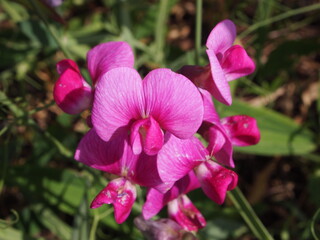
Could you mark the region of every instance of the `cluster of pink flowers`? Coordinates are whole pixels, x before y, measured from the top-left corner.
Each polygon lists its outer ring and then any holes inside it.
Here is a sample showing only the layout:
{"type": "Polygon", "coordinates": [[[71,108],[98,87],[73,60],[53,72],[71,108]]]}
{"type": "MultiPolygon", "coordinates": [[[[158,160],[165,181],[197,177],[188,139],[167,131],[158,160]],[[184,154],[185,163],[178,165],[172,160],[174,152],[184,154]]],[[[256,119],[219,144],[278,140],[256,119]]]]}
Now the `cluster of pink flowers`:
{"type": "Polygon", "coordinates": [[[100,44],[87,53],[87,63],[92,82],[92,87],[84,80],[76,63],[68,59],[60,61],[57,66],[60,77],[54,87],[54,97],[59,107],[68,114],[76,114],[90,108],[92,114],[87,120],[91,130],[83,137],[76,150],[75,159],[91,167],[117,176],[98,194],[91,204],[91,208],[97,208],[104,204],[113,204],[116,223],[123,223],[129,215],[136,198],[136,184],[148,188],[146,200],[142,210],[142,215],[145,220],[152,218],[167,204],[169,217],[186,230],[195,231],[205,226],[206,222],[203,216],[187,196],[188,192],[200,187],[211,200],[222,205],[226,196],[226,192],[235,188],[238,180],[237,174],[229,168],[235,167],[232,156],[233,146],[246,146],[258,143],[260,138],[259,130],[255,119],[245,115],[233,116],[220,119],[213,104],[212,97],[225,104],[230,105],[232,101],[228,82],[254,72],[255,64],[240,45],[233,45],[236,35],[236,28],[232,21],[224,20],[213,29],[207,40],[207,54],[210,62],[209,66],[184,66],[177,73],[165,68],[152,70],[143,80],[134,68],[134,57],[130,46],[124,42],[111,42],[100,44]],[[194,136],[199,133],[208,143],[206,147],[194,136]]]}

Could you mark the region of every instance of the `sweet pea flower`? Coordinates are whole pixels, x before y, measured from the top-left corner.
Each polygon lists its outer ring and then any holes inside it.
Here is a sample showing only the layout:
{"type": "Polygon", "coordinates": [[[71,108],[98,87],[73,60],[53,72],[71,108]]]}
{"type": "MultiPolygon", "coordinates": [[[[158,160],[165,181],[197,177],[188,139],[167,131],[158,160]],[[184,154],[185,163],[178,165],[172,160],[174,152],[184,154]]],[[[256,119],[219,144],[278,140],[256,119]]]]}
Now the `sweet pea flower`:
{"type": "Polygon", "coordinates": [[[113,137],[126,138],[129,134],[130,138],[130,144],[134,153],[137,154],[144,152],[149,155],[154,155],[158,153],[163,146],[165,142],[164,136],[166,132],[170,133],[176,137],[182,139],[188,139],[196,132],[201,124],[203,115],[203,104],[201,95],[197,89],[187,78],[168,69],[157,69],[152,71],[142,80],[137,71],[131,68],[122,67],[112,69],[104,74],[96,85],[94,102],[92,112],[92,122],[97,133],[104,141],[108,141],[113,137]]]}
{"type": "Polygon", "coordinates": [[[196,240],[197,238],[191,233],[182,229],[182,227],[174,221],[170,219],[165,218],[159,219],[155,221],[151,220],[146,220],[139,216],[134,219],[134,222],[136,226],[143,234],[146,239],[151,240],[187,240],[185,239],[192,240],[196,240]]]}
{"type": "Polygon", "coordinates": [[[204,114],[203,123],[198,131],[208,142],[207,148],[211,156],[213,156],[219,163],[229,167],[234,167],[234,164],[232,156],[233,152],[233,146],[249,146],[257,144],[260,140],[260,132],[257,123],[256,119],[249,116],[243,115],[230,116],[225,118],[220,119],[218,114],[215,109],[210,93],[206,90],[200,89],[200,92],[203,98],[204,108],[205,109],[204,114]]]}
{"type": "Polygon", "coordinates": [[[164,206],[168,204],[168,209],[169,217],[177,222],[181,226],[186,230],[191,231],[196,231],[201,228],[205,227],[206,223],[205,219],[197,208],[193,205],[191,201],[185,194],[195,189],[200,187],[199,181],[192,170],[190,173],[175,183],[173,187],[169,191],[164,194],[152,188],[148,190],[147,199],[144,205],[143,204],[142,214],[145,219],[149,219],[157,214],[164,206]]]}
{"type": "MultiPolygon", "coordinates": [[[[58,106],[65,112],[69,114],[78,114],[87,109],[91,108],[94,95],[94,90],[84,79],[76,63],[73,60],[65,59],[57,63],[57,71],[60,76],[55,84],[53,92],[54,98],[58,106]]],[[[122,66],[125,67],[133,67],[134,61],[133,51],[129,45],[125,42],[110,42],[106,43],[103,43],[96,46],[87,53],[87,59],[88,69],[94,86],[102,75],[111,69],[122,66]]]]}
{"type": "Polygon", "coordinates": [[[231,105],[232,101],[232,98],[228,82],[253,73],[255,69],[255,65],[251,58],[247,54],[244,48],[238,45],[233,45],[236,37],[236,28],[233,22],[229,19],[222,21],[215,26],[208,37],[206,44],[207,50],[206,49],[210,64],[204,67],[196,66],[185,66],[180,69],[179,72],[187,77],[199,87],[207,90],[219,101],[227,105],[231,105]]]}
{"type": "Polygon", "coordinates": [[[166,193],[175,183],[171,181],[163,182],[160,177],[158,168],[159,162],[172,159],[180,159],[181,161],[190,162],[192,158],[195,161],[187,166],[181,165],[180,168],[183,169],[199,165],[195,159],[199,159],[200,152],[190,152],[189,148],[193,145],[193,141],[189,139],[183,140],[177,138],[169,133],[164,134],[166,143],[157,155],[150,156],[144,153],[137,155],[134,154],[129,144],[129,135],[125,139],[113,137],[107,142],[101,139],[97,134],[95,128],[92,128],[81,140],[77,148],[75,155],[75,159],[80,162],[93,168],[109,173],[113,174],[119,177],[109,183],[97,196],[91,204],[91,208],[99,207],[104,204],[113,204],[115,211],[115,219],[117,223],[122,223],[129,215],[136,196],[135,184],[142,186],[156,189],[161,192],[166,193]]]}

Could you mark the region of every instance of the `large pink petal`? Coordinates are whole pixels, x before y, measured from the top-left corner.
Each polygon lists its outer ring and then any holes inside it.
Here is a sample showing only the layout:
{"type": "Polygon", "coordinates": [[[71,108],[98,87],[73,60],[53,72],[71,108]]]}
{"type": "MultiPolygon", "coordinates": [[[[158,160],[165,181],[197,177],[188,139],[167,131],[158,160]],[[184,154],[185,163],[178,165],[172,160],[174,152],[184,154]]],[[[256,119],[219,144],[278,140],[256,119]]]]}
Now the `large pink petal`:
{"type": "Polygon", "coordinates": [[[127,142],[122,138],[117,138],[113,139],[108,142],[103,141],[96,133],[94,127],[82,138],[76,150],[74,158],[78,161],[93,168],[120,176],[122,169],[122,163],[127,157],[127,153],[128,149],[127,142]]]}
{"type": "Polygon", "coordinates": [[[114,68],[121,67],[127,67],[132,68],[134,64],[134,57],[133,52],[129,44],[125,42],[110,42],[104,43],[98,45],[92,49],[87,53],[87,59],[88,69],[92,79],[94,85],[102,75],[110,70],[114,68]]]}
{"type": "Polygon", "coordinates": [[[148,117],[150,118],[138,120],[134,123],[131,128],[131,135],[130,133],[131,143],[132,147],[135,154],[140,154],[143,148],[144,152],[149,155],[153,155],[157,154],[162,147],[163,145],[164,139],[164,135],[158,123],[154,120],[152,116],[148,117]]]}
{"type": "Polygon", "coordinates": [[[237,116],[232,116],[221,119],[221,122],[224,128],[228,134],[231,140],[233,145],[240,146],[248,146],[257,144],[260,140],[260,132],[257,123],[256,119],[246,115],[235,115],[237,116]]]}
{"type": "Polygon", "coordinates": [[[170,201],[176,198],[181,194],[185,194],[195,189],[200,187],[200,186],[199,182],[192,169],[192,171],[188,172],[190,173],[175,183],[173,187],[168,191],[166,193],[162,193],[152,188],[148,190],[145,204],[143,206],[142,210],[142,214],[145,219],[149,219],[154,216],[170,201]]]}
{"type": "Polygon", "coordinates": [[[58,106],[65,112],[71,114],[78,114],[85,110],[90,108],[92,103],[93,95],[91,88],[85,81],[82,77],[76,63],[71,60],[63,60],[57,64],[57,70],[61,74],[59,78],[55,84],[53,92],[54,98],[58,106]]]}
{"type": "Polygon", "coordinates": [[[195,167],[200,164],[206,159],[208,155],[207,151],[202,144],[197,138],[193,137],[188,139],[182,140],[170,134],[165,134],[165,143],[163,147],[159,152],[157,156],[158,157],[157,162],[159,174],[164,183],[171,187],[176,181],[180,179],[186,175],[195,167]]]}
{"type": "Polygon", "coordinates": [[[196,169],[196,173],[202,188],[204,192],[210,199],[219,204],[223,203],[225,199],[227,191],[234,189],[236,186],[238,181],[238,177],[236,173],[230,170],[225,168],[218,164],[212,161],[208,161],[200,165],[196,169]]]}
{"type": "Polygon", "coordinates": [[[206,43],[207,48],[213,50],[214,54],[223,53],[232,46],[234,41],[236,37],[236,28],[234,24],[231,20],[226,19],[218,23],[213,29],[209,35],[209,36],[206,43]]]}
{"type": "Polygon", "coordinates": [[[168,209],[169,217],[179,223],[180,226],[189,231],[196,231],[206,226],[206,222],[204,218],[198,209],[197,209],[186,195],[182,195],[176,199],[169,202],[168,205],[168,209]]]}
{"type": "Polygon", "coordinates": [[[235,45],[228,49],[224,54],[222,62],[222,68],[225,73],[225,74],[227,81],[231,81],[241,77],[246,76],[254,72],[255,68],[255,65],[251,58],[248,55],[244,48],[238,45],[235,45]]]}
{"type": "Polygon", "coordinates": [[[103,140],[108,141],[112,135],[116,133],[119,128],[126,128],[130,131],[129,124],[130,122],[141,118],[144,114],[144,99],[142,87],[142,81],[136,70],[129,68],[115,68],[105,73],[96,86],[95,95],[92,113],[92,121],[93,125],[96,129],[97,133],[103,140]]]}
{"type": "Polygon", "coordinates": [[[216,99],[222,103],[227,105],[231,105],[232,101],[232,98],[230,88],[224,72],[220,63],[215,53],[210,49],[206,50],[209,59],[211,72],[211,76],[207,79],[203,88],[210,92],[216,99]]]}
{"type": "Polygon", "coordinates": [[[98,194],[92,202],[90,208],[97,208],[105,204],[113,204],[114,210],[115,219],[118,224],[122,223],[126,220],[130,213],[136,198],[136,190],[134,185],[129,181],[124,178],[120,178],[110,181],[107,186],[98,194]]]}
{"type": "Polygon", "coordinates": [[[151,116],[159,123],[162,128],[170,132],[180,138],[190,138],[197,130],[201,124],[203,116],[203,104],[201,96],[194,84],[188,79],[182,75],[175,73],[168,69],[157,69],[150,72],[143,81],[143,85],[146,102],[146,115],[151,116]]]}

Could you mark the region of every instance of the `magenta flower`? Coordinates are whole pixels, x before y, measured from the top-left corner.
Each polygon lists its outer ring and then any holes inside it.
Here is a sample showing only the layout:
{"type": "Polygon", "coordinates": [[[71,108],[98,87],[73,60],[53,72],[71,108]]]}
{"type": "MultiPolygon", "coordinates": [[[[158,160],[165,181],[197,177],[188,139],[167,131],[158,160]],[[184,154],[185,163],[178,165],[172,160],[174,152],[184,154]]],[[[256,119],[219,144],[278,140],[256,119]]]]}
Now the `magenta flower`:
{"type": "Polygon", "coordinates": [[[207,50],[206,50],[210,63],[207,67],[191,66],[185,66],[178,71],[187,77],[199,87],[207,90],[219,101],[227,105],[231,105],[232,101],[232,98],[228,82],[250,74],[255,71],[255,65],[242,46],[236,45],[233,46],[236,36],[236,28],[233,22],[229,20],[224,20],[216,25],[216,26],[211,32],[206,43],[207,50]]]}
{"type": "Polygon", "coordinates": [[[151,220],[145,220],[140,216],[136,218],[135,217],[134,222],[136,226],[143,234],[146,238],[146,239],[159,240],[196,240],[197,238],[191,233],[184,230],[179,224],[174,221],[170,219],[164,219],[162,218],[155,221],[151,220]]]}
{"type": "Polygon", "coordinates": [[[198,209],[194,206],[190,200],[185,194],[195,189],[201,187],[193,171],[192,170],[189,174],[184,177],[175,183],[175,184],[169,191],[164,194],[152,188],[148,190],[147,199],[143,207],[142,214],[145,219],[149,219],[157,214],[164,206],[168,204],[168,211],[170,218],[178,222],[180,226],[189,231],[196,231],[201,228],[205,227],[206,223],[204,218],[198,209]]]}
{"type": "Polygon", "coordinates": [[[92,209],[105,204],[113,204],[115,211],[115,218],[118,223],[122,222],[126,219],[130,212],[136,196],[134,184],[138,184],[142,186],[154,188],[164,193],[172,187],[175,181],[168,180],[166,183],[160,178],[158,165],[164,160],[179,159],[188,163],[188,166],[182,164],[180,168],[183,172],[200,164],[196,161],[189,163],[191,159],[198,159],[200,152],[189,152],[189,148],[194,142],[188,139],[184,140],[179,139],[168,133],[166,133],[164,138],[166,143],[157,155],[150,156],[144,153],[137,155],[133,153],[132,149],[129,145],[129,135],[124,139],[117,137],[113,137],[107,142],[103,141],[96,133],[95,128],[93,128],[83,137],[78,146],[75,155],[75,159],[93,168],[119,176],[116,180],[111,181],[98,195],[91,204],[92,209]]]}
{"type": "Polygon", "coordinates": [[[200,90],[201,94],[203,98],[204,107],[205,111],[202,125],[199,130],[199,132],[208,142],[207,148],[211,156],[213,156],[220,163],[229,167],[234,167],[234,164],[232,156],[233,152],[233,146],[248,146],[257,144],[260,140],[260,132],[255,119],[249,116],[243,115],[239,115],[227,117],[220,120],[220,119],[215,109],[210,93],[204,90],[200,90]]]}
{"type": "MultiPolygon", "coordinates": [[[[87,83],[82,76],[80,71],[76,63],[69,59],[61,60],[57,65],[57,70],[60,76],[55,84],[53,92],[54,98],[58,106],[65,112],[71,114],[78,114],[83,111],[90,108],[92,104],[94,93],[93,89],[87,83]]],[[[133,67],[134,61],[133,53],[130,46],[125,42],[109,42],[98,45],[89,51],[87,55],[87,62],[90,75],[94,85],[104,73],[114,68],[122,66],[125,67],[133,67]]]]}
{"type": "Polygon", "coordinates": [[[153,155],[159,152],[165,142],[164,137],[165,130],[178,138],[185,139],[190,138],[198,129],[201,124],[203,115],[203,105],[201,95],[197,89],[187,78],[168,69],[158,69],[150,72],[143,81],[134,69],[122,67],[110,70],[102,76],[96,86],[94,103],[92,113],[92,121],[97,133],[104,141],[108,141],[113,137],[125,138],[129,133],[130,137],[130,143],[134,153],[139,154],[143,151],[149,155],[153,155]]]}

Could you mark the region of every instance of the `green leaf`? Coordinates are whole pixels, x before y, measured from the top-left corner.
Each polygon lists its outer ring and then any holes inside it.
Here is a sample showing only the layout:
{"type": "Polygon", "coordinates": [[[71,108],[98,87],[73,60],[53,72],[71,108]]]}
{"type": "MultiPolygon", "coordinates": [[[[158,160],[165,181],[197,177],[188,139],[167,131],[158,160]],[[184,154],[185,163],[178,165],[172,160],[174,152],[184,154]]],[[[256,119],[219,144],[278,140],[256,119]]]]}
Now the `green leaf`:
{"type": "Polygon", "coordinates": [[[9,228],[1,229],[0,230],[0,239],[3,240],[22,240],[24,239],[23,236],[22,232],[18,230],[11,227],[7,227],[9,228]]]}
{"type": "Polygon", "coordinates": [[[261,134],[261,139],[260,143],[254,146],[244,147],[236,147],[235,149],[240,152],[262,155],[300,155],[312,152],[316,147],[313,141],[313,136],[311,132],[287,117],[272,110],[262,107],[256,108],[237,100],[235,100],[231,106],[223,109],[222,116],[240,115],[243,114],[248,115],[257,119],[258,124],[261,134]]]}

